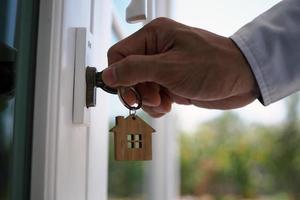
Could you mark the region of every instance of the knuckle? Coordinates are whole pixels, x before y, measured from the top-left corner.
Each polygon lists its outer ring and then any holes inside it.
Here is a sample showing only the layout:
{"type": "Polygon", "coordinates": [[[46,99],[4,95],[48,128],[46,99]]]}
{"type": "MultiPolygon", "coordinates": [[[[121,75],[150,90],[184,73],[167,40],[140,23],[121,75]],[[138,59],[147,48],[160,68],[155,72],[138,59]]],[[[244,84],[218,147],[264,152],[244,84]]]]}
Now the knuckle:
{"type": "Polygon", "coordinates": [[[111,46],[108,50],[107,53],[107,55],[108,57],[114,54],[115,54],[116,50],[117,50],[116,45],[111,46]]]}
{"type": "Polygon", "coordinates": [[[169,24],[174,21],[168,18],[163,17],[159,17],[153,20],[148,24],[145,26],[143,27],[147,30],[155,30],[157,27],[166,26],[164,25],[169,24]]]}
{"type": "Polygon", "coordinates": [[[110,58],[114,51],[112,46],[110,49],[109,47],[109,50],[107,52],[107,57],[110,58]]]}
{"type": "Polygon", "coordinates": [[[173,20],[170,19],[165,17],[159,17],[157,18],[152,21],[153,23],[164,24],[172,22],[173,20]]]}
{"type": "Polygon", "coordinates": [[[174,37],[175,41],[179,41],[185,38],[183,36],[187,37],[188,33],[189,35],[189,30],[188,32],[185,28],[179,28],[175,30],[174,33],[174,37]]]}
{"type": "Polygon", "coordinates": [[[118,84],[121,80],[120,79],[120,67],[115,67],[114,72],[116,81],[118,84]]]}
{"type": "Polygon", "coordinates": [[[115,62],[119,60],[120,60],[120,55],[117,47],[115,45],[111,47],[110,47],[108,51],[107,52],[108,64],[110,65],[115,62]]]}
{"type": "Polygon", "coordinates": [[[128,67],[132,66],[132,64],[133,64],[135,59],[133,55],[131,55],[127,56],[124,60],[124,65],[126,65],[128,67]]]}

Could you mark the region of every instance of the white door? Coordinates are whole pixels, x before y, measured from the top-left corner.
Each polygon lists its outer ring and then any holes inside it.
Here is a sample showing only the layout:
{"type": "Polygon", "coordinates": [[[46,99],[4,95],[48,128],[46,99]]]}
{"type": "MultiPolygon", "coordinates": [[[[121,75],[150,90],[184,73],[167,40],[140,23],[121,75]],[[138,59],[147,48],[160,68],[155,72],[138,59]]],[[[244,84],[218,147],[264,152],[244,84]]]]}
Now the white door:
{"type": "Polygon", "coordinates": [[[74,70],[76,27],[85,27],[92,36],[92,49],[90,57],[93,65],[98,67],[99,71],[107,65],[106,53],[109,46],[111,33],[111,0],[41,0],[40,5],[39,32],[35,97],[34,130],[32,166],[31,200],[72,200],[95,199],[99,200],[107,198],[107,174],[108,118],[107,95],[99,90],[97,94],[97,106],[90,111],[90,126],[74,124],[72,120],[73,110],[74,70]]]}
{"type": "MultiPolygon", "coordinates": [[[[74,85],[76,28],[83,27],[91,34],[91,52],[87,57],[91,58],[90,63],[100,71],[107,66],[106,53],[111,43],[113,32],[120,40],[124,34],[115,16],[111,0],[40,0],[39,30],[35,98],[33,145],[32,159],[31,200],[107,200],[108,147],[108,114],[111,109],[108,103],[108,95],[99,89],[97,93],[97,107],[90,109],[90,125],[77,124],[73,123],[73,103],[74,85]]],[[[154,141],[154,159],[148,171],[150,177],[157,177],[163,174],[167,174],[159,179],[150,178],[148,191],[150,199],[172,199],[176,196],[177,186],[174,174],[176,170],[176,164],[175,155],[167,152],[174,152],[175,146],[166,144],[175,138],[173,131],[167,128],[171,120],[167,118],[162,120],[154,126],[160,133],[154,141]],[[159,148],[160,145],[169,148],[159,148]],[[163,182],[161,179],[169,180],[163,182]]],[[[167,15],[168,5],[168,0],[156,1],[148,0],[148,21],[156,15],[167,15]]]]}

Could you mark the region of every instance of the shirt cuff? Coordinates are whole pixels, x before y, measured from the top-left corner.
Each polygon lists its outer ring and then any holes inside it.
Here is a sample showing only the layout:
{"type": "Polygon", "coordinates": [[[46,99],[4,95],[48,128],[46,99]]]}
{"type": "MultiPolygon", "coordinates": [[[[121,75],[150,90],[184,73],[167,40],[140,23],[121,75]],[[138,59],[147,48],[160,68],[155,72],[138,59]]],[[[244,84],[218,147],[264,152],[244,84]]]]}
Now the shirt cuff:
{"type": "Polygon", "coordinates": [[[249,64],[257,82],[260,92],[260,96],[258,99],[262,104],[266,106],[272,103],[272,101],[270,93],[269,94],[270,89],[267,82],[264,80],[266,80],[265,75],[261,69],[262,69],[259,63],[259,60],[257,60],[253,52],[254,50],[249,47],[252,45],[248,45],[246,40],[241,36],[244,35],[239,32],[236,33],[230,37],[240,49],[246,58],[249,64]]]}

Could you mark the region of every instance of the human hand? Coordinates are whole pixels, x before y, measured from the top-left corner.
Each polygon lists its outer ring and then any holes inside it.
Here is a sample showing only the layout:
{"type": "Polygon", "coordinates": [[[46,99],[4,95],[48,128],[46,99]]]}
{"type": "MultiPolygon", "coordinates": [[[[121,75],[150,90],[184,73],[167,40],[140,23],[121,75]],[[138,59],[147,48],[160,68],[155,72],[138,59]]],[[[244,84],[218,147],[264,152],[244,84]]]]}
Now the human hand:
{"type": "Polygon", "coordinates": [[[214,34],[207,31],[187,26],[166,18],[159,18],[154,20],[132,35],[111,47],[108,53],[108,57],[109,67],[103,71],[103,81],[110,87],[133,86],[138,90],[142,97],[143,103],[143,109],[153,117],[159,117],[170,111],[173,102],[180,104],[192,104],[200,107],[214,109],[229,109],[241,107],[248,104],[257,98],[258,94],[258,88],[255,79],[245,58],[238,48],[231,39],[214,34]]]}

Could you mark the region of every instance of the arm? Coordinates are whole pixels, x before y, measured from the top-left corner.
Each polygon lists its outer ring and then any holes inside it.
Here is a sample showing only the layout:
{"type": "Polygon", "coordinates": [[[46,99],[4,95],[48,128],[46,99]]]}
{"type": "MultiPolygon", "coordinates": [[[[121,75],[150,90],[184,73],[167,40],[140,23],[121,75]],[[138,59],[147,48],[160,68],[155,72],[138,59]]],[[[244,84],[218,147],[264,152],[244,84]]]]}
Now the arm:
{"type": "Polygon", "coordinates": [[[263,104],[267,105],[300,90],[300,0],[284,0],[242,28],[231,37],[239,47],[247,59],[251,67],[259,87],[263,104]]]}

